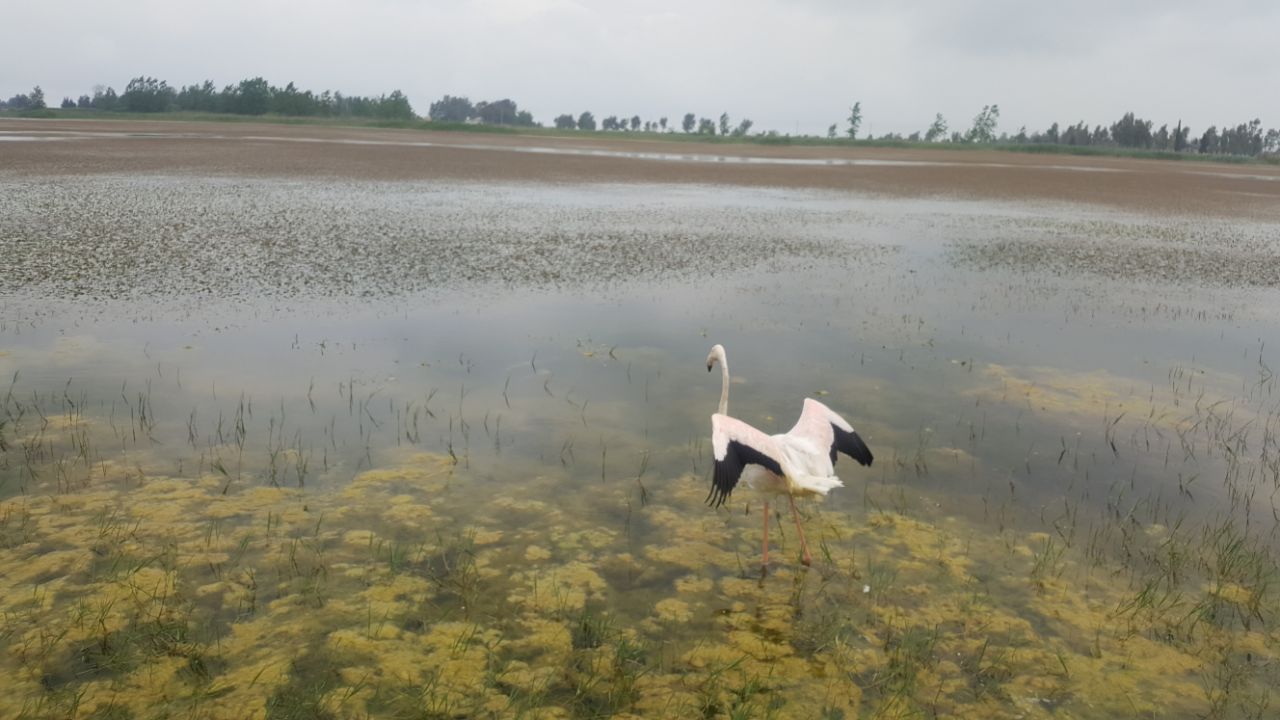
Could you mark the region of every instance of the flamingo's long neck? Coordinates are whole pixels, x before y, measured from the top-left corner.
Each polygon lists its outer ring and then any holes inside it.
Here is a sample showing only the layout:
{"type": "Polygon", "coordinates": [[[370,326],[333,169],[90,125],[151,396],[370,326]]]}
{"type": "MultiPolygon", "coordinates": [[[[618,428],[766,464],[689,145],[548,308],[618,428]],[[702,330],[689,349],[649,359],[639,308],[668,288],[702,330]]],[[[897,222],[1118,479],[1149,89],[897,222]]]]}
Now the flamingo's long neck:
{"type": "Polygon", "coordinates": [[[727,366],[727,361],[725,357],[721,355],[720,362],[722,369],[722,391],[719,404],[719,414],[723,415],[727,415],[730,380],[730,375],[727,366]]]}

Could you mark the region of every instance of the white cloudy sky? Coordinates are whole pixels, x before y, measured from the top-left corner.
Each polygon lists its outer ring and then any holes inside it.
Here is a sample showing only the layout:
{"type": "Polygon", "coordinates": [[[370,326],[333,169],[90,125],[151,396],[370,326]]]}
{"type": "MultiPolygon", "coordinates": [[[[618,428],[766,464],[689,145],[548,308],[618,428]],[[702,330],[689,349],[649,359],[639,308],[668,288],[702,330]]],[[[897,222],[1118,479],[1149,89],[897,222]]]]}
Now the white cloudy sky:
{"type": "Polygon", "coordinates": [[[511,97],[545,124],[562,111],[677,119],[687,111],[710,117],[752,118],[760,128],[815,133],[844,118],[853,100],[862,101],[865,132],[908,132],[924,128],[941,111],[954,129],[964,129],[984,104],[999,103],[1002,130],[1041,129],[1053,122],[1108,124],[1127,111],[1171,125],[1180,118],[1197,133],[1209,124],[1235,124],[1259,116],[1267,127],[1280,126],[1280,3],[1275,0],[1058,0],[923,0],[906,5],[888,0],[650,0],[641,2],[576,0],[317,0],[290,3],[283,0],[0,0],[5,39],[0,44],[0,93],[6,97],[40,83],[53,103],[103,84],[121,89],[132,76],[151,74],[177,86],[212,78],[219,86],[260,74],[279,86],[291,80],[303,88],[372,95],[402,88],[421,114],[442,94],[468,95],[472,100],[511,97]]]}

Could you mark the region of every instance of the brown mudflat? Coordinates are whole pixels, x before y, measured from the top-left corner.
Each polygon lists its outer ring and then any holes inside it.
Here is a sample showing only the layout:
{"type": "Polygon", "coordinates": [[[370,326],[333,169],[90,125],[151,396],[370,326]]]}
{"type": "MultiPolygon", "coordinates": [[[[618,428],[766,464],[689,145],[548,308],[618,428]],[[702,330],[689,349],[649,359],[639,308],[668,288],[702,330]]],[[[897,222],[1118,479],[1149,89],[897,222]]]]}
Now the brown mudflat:
{"type": "Polygon", "coordinates": [[[997,200],[1043,200],[1095,204],[1158,214],[1202,214],[1270,221],[1280,220],[1280,167],[963,150],[773,146],[702,143],[588,135],[561,137],[249,123],[151,121],[6,119],[0,122],[0,135],[51,140],[0,142],[0,172],[27,175],[164,173],[171,174],[348,178],[386,180],[436,180],[527,182],[690,183],[832,189],[911,197],[937,196],[997,200]]]}

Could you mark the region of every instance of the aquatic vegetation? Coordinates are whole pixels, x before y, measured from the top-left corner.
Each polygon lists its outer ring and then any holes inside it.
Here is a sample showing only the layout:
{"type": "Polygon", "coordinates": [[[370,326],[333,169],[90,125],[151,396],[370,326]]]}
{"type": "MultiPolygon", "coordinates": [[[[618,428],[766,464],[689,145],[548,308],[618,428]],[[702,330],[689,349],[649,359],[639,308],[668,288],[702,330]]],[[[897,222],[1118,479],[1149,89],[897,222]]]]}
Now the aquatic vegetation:
{"type": "MultiPolygon", "coordinates": [[[[200,717],[487,715],[498,717],[694,712],[713,717],[901,716],[988,713],[994,717],[1187,713],[1248,716],[1248,707],[1266,708],[1280,662],[1274,558],[1228,527],[1203,547],[1180,546],[1193,557],[1178,581],[1143,563],[1099,562],[1047,532],[992,534],[960,518],[922,519],[887,511],[821,513],[824,552],[815,570],[783,565],[768,580],[739,576],[733,554],[754,541],[693,505],[655,503],[644,511],[652,529],[643,560],[617,552],[627,539],[563,508],[549,548],[517,542],[501,529],[525,510],[517,501],[469,512],[465,477],[444,457],[418,453],[407,463],[364,472],[346,487],[325,492],[252,485],[223,492],[223,478],[132,477],[121,467],[78,488],[9,498],[0,509],[5,541],[0,556],[0,641],[9,691],[0,700],[7,717],[145,715],[159,708],[200,717]],[[676,567],[676,574],[652,574],[639,596],[654,599],[648,610],[614,582],[619,565],[676,567]],[[421,505],[431,511],[412,515],[418,543],[396,545],[406,528],[400,508],[421,505]],[[525,569],[483,573],[509,563],[525,569]]],[[[1153,528],[1135,540],[1145,553],[1168,553],[1185,531],[1153,528]]],[[[653,480],[660,498],[676,486],[694,479],[653,480]]]]}
{"type": "MultiPolygon", "coordinates": [[[[939,495],[927,481],[986,469],[997,460],[973,431],[956,446],[934,444],[929,432],[883,434],[895,448],[888,479],[866,482],[860,501],[805,509],[817,552],[812,570],[784,561],[764,580],[750,569],[758,531],[741,500],[709,512],[701,473],[644,470],[648,500],[640,503],[631,469],[572,479],[573,462],[531,476],[472,457],[472,469],[413,443],[372,453],[362,448],[346,482],[279,483],[270,443],[254,444],[249,427],[283,427],[281,408],[264,417],[243,399],[246,444],[234,475],[201,462],[180,475],[150,436],[165,433],[146,395],[126,400],[135,413],[126,422],[82,411],[84,400],[66,397],[7,400],[6,459],[21,458],[20,490],[0,501],[0,665],[7,680],[0,713],[14,717],[142,717],[154,712],[201,717],[576,717],[686,715],[711,717],[1134,716],[1265,717],[1280,675],[1280,572],[1273,538],[1239,513],[1174,514],[1139,495],[1133,474],[1097,512],[1067,486],[1041,508],[1042,518],[1017,517],[1018,489],[981,497],[986,518],[954,512],[959,495],[939,495]],[[96,450],[124,445],[123,462],[96,450]],[[522,478],[519,489],[493,478],[522,478]]],[[[1167,388],[1140,393],[1116,376],[992,364],[974,373],[969,397],[995,425],[1080,427],[1079,438],[1036,461],[1061,472],[1102,472],[1126,454],[1160,470],[1173,448],[1228,472],[1221,508],[1250,501],[1240,474],[1271,478],[1277,413],[1265,373],[1253,396],[1231,396],[1232,379],[1172,370],[1167,388]]],[[[649,449],[642,457],[666,469],[689,461],[690,448],[649,449]]],[[[356,421],[385,424],[382,417],[345,392],[356,421]]],[[[798,542],[780,525],[778,548],[794,560],[798,542]]],[[[236,448],[213,435],[204,451],[236,448]]],[[[466,407],[441,420],[460,426],[466,407]]],[[[352,467],[335,451],[331,466],[352,467]]]]}
{"type": "MultiPolygon", "coordinates": [[[[627,207],[633,188],[602,185],[595,192],[613,193],[624,202],[581,205],[581,192],[543,185],[536,200],[529,199],[530,186],[492,184],[319,181],[281,183],[274,179],[131,175],[90,178],[60,177],[5,184],[0,200],[0,237],[42,236],[45,217],[62,217],[61,242],[47,244],[4,243],[10,271],[0,277],[0,292],[40,287],[60,296],[125,299],[136,296],[209,295],[219,298],[393,296],[453,286],[569,287],[634,279],[640,273],[654,279],[689,278],[730,267],[744,270],[768,261],[817,260],[830,250],[844,218],[832,216],[827,234],[800,233],[777,208],[721,207],[705,202],[696,188],[677,193],[658,185],[652,191],[682,208],[656,221],[644,207],[627,207]],[[375,233],[365,229],[369,217],[377,217],[375,233]],[[756,216],[751,224],[740,223],[744,212],[756,216]],[[220,219],[215,225],[201,221],[212,214],[220,219]]],[[[865,264],[892,251],[869,244],[861,259],[865,264]]],[[[583,355],[608,357],[608,348],[583,347],[583,355]]],[[[68,339],[68,353],[85,351],[84,344],[68,339]]]]}

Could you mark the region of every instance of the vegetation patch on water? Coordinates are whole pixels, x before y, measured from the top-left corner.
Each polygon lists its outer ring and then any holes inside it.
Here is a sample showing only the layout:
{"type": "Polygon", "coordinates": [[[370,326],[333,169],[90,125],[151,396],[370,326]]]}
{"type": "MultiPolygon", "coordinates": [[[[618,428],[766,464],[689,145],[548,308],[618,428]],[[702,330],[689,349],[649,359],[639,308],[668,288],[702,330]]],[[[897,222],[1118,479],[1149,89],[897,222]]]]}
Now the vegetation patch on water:
{"type": "MultiPolygon", "coordinates": [[[[798,213],[779,208],[777,199],[758,208],[709,206],[699,188],[677,193],[641,187],[592,188],[622,202],[581,207],[578,187],[542,188],[531,198],[527,187],[471,184],[351,182],[335,181],[130,176],[126,177],[54,178],[0,184],[0,250],[7,254],[7,270],[0,278],[0,293],[40,287],[57,296],[109,298],[180,295],[217,298],[389,296],[486,282],[508,287],[601,285],[638,280],[669,280],[751,268],[766,263],[816,262],[830,253],[848,219],[834,212],[821,220],[827,232],[798,234],[792,225],[798,213]],[[46,223],[50,211],[63,218],[55,228],[46,223]],[[376,231],[365,227],[376,216],[376,231]]],[[[875,262],[889,251],[868,242],[858,262],[875,262]]]]}
{"type": "Polygon", "coordinates": [[[1239,287],[1280,287],[1280,249],[1274,242],[1274,228],[1268,225],[1204,220],[1155,223],[1134,223],[1108,218],[1086,218],[1054,222],[1048,234],[1031,237],[1003,237],[974,242],[957,243],[952,254],[960,264],[985,270],[1006,269],[1064,274],[1085,272],[1112,280],[1139,278],[1152,282],[1239,287]]]}

